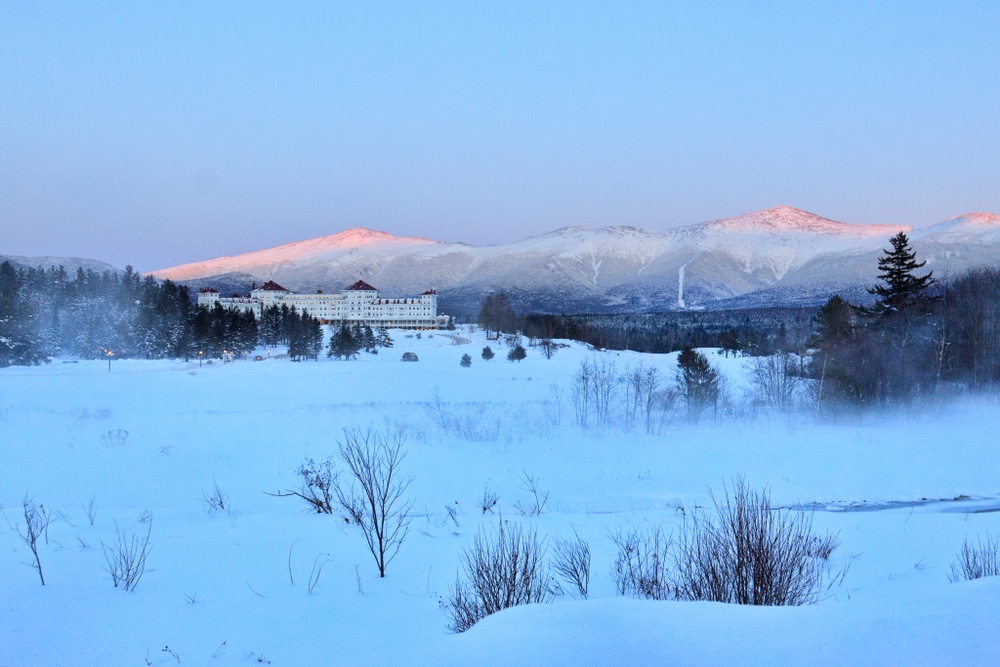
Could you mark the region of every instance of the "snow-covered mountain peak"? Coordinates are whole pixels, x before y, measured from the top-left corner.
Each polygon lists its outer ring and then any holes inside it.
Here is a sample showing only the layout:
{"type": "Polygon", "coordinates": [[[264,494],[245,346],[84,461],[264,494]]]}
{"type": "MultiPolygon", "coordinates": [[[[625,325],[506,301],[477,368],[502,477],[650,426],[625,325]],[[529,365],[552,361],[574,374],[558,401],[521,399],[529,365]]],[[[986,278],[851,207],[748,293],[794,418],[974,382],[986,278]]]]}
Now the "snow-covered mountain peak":
{"type": "Polygon", "coordinates": [[[716,220],[705,224],[705,228],[729,231],[779,233],[805,232],[812,234],[858,236],[866,237],[883,235],[908,228],[888,225],[856,225],[827,219],[810,212],[785,205],[747,213],[735,217],[716,220]]]}
{"type": "Polygon", "coordinates": [[[952,217],[934,225],[918,230],[917,238],[939,235],[943,235],[951,242],[960,241],[967,236],[969,242],[975,242],[986,237],[993,239],[1000,233],[1000,216],[989,212],[972,212],[952,217]]]}
{"type": "Polygon", "coordinates": [[[416,237],[398,237],[386,232],[374,230],[359,226],[320,238],[324,240],[328,248],[345,248],[364,247],[384,243],[421,245],[435,242],[428,239],[416,237]]]}
{"type": "Polygon", "coordinates": [[[959,224],[965,224],[978,226],[995,227],[1000,227],[1000,216],[989,212],[972,212],[961,215],[952,217],[947,221],[959,224]]]}

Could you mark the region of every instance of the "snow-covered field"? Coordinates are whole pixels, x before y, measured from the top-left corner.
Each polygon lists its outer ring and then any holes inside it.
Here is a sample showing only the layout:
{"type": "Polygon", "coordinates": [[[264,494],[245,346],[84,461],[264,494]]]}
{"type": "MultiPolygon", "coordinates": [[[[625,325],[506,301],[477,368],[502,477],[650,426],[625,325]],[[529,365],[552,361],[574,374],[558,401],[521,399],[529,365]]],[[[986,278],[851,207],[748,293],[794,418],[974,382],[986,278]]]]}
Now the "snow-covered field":
{"type": "MultiPolygon", "coordinates": [[[[695,425],[676,419],[655,436],[619,428],[581,430],[574,421],[571,379],[585,357],[612,360],[621,372],[642,362],[672,377],[677,357],[593,351],[574,343],[548,360],[531,348],[523,363],[508,362],[500,344],[491,362],[480,359],[481,333],[462,346],[440,333],[418,339],[395,331],[396,347],[349,362],[242,361],[229,364],[130,361],[90,362],[58,359],[42,367],[0,369],[0,498],[7,521],[0,517],[0,666],[73,665],[429,665],[996,664],[1000,658],[1000,577],[950,584],[948,570],[964,539],[1000,534],[1000,496],[1000,458],[996,455],[1000,404],[993,398],[972,398],[879,417],[820,419],[813,415],[724,417],[695,425]],[[614,530],[662,524],[668,531],[738,474],[756,488],[768,485],[775,505],[815,505],[814,528],[838,532],[843,544],[831,557],[835,567],[850,565],[845,580],[817,605],[791,608],[756,608],[700,602],[658,602],[617,597],[611,575],[614,530]],[[593,550],[591,598],[558,597],[553,603],[515,608],[489,617],[462,635],[450,634],[442,604],[455,580],[462,553],[482,526],[494,527],[501,519],[533,526],[549,539],[580,534],[593,550]],[[296,470],[306,456],[319,460],[335,453],[343,428],[357,426],[404,432],[415,517],[408,537],[382,580],[358,530],[338,516],[311,514],[300,500],[267,495],[298,487],[296,470]],[[113,588],[101,546],[115,540],[116,530],[151,536],[147,571],[132,593],[113,588]],[[56,516],[39,548],[44,587],[17,532],[26,495],[56,516]],[[550,497],[541,516],[525,517],[518,509],[533,502],[523,478],[530,475],[550,497]],[[229,510],[210,513],[204,499],[217,485],[229,499],[229,510]],[[497,513],[482,513],[481,501],[487,488],[499,495],[497,513]],[[417,364],[399,361],[405,350],[419,354],[417,364]],[[473,357],[471,368],[459,367],[463,352],[473,357]]],[[[745,360],[712,355],[738,404],[746,384],[745,360]]]]}

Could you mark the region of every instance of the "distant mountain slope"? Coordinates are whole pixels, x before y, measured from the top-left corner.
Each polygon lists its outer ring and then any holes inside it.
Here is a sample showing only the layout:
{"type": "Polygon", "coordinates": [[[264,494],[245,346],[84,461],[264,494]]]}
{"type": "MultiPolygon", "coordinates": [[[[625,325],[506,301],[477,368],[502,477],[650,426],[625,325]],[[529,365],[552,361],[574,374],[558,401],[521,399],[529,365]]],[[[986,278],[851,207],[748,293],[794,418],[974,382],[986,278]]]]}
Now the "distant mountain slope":
{"type": "Polygon", "coordinates": [[[950,273],[1000,259],[1000,218],[990,213],[970,213],[924,229],[883,225],[855,225],[827,219],[792,207],[783,206],[656,233],[633,227],[566,227],[508,245],[481,247],[416,238],[403,238],[361,228],[269,249],[153,271],[153,276],[204,285],[273,280],[292,290],[337,289],[361,278],[389,295],[411,295],[432,287],[438,290],[443,311],[455,314],[475,312],[485,293],[504,288],[518,309],[540,312],[612,312],[630,310],[730,307],[734,305],[798,305],[822,302],[835,291],[858,299],[876,279],[876,258],[898,230],[910,233],[919,258],[928,260],[927,268],[950,273]]]}

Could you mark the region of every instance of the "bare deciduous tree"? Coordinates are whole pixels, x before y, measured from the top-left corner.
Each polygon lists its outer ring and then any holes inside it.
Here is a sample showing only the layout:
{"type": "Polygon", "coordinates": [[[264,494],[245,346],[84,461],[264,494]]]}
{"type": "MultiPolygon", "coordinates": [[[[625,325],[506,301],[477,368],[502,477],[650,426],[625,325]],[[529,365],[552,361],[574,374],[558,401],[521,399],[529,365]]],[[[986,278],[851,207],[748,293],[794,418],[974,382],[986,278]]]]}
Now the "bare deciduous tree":
{"type": "Polygon", "coordinates": [[[400,475],[400,466],[405,454],[402,448],[405,438],[401,433],[383,434],[374,430],[344,429],[344,439],[339,448],[341,458],[351,474],[352,479],[349,484],[335,484],[334,489],[339,503],[361,530],[378,567],[380,576],[384,578],[386,567],[397,554],[408,533],[410,523],[409,514],[414,502],[405,500],[404,495],[413,478],[400,475]]]}

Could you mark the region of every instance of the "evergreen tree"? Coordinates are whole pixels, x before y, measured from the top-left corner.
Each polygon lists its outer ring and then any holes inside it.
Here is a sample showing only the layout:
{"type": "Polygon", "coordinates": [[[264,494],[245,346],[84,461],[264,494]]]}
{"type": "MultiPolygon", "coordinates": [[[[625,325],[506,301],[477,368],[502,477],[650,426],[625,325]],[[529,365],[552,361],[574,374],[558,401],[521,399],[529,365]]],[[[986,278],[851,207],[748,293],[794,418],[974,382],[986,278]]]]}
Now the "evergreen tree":
{"type": "Polygon", "coordinates": [[[361,347],[360,341],[356,340],[350,328],[344,322],[333,334],[328,345],[327,356],[339,359],[349,359],[357,354],[361,347]]]}
{"type": "Polygon", "coordinates": [[[486,361],[491,360],[495,355],[491,348],[487,346],[483,348],[481,356],[486,361]]]}
{"type": "Polygon", "coordinates": [[[460,364],[463,367],[470,367],[472,360],[470,355],[466,353],[461,357],[460,364]]]}
{"type": "Polygon", "coordinates": [[[46,359],[36,321],[36,310],[23,289],[23,280],[10,262],[4,261],[0,266],[0,367],[12,365],[34,365],[46,359]]]}
{"type": "Polygon", "coordinates": [[[276,305],[272,305],[262,311],[259,327],[260,343],[267,347],[275,347],[281,339],[282,321],[282,313],[280,308],[276,305]]]}
{"type": "Polygon", "coordinates": [[[377,334],[377,339],[376,341],[379,346],[385,348],[393,348],[393,341],[390,336],[388,329],[385,325],[381,325],[378,329],[377,334]]]}
{"type": "Polygon", "coordinates": [[[720,390],[720,377],[718,371],[713,368],[705,355],[689,347],[685,347],[678,356],[678,373],[677,380],[680,391],[685,400],[688,410],[688,416],[696,421],[704,408],[710,406],[714,407],[718,401],[720,390]]]}
{"type": "Polygon", "coordinates": [[[839,295],[834,295],[819,310],[813,321],[815,328],[815,333],[811,341],[812,345],[826,351],[849,342],[855,337],[856,327],[856,309],[839,295]]]}
{"type": "Polygon", "coordinates": [[[926,261],[916,263],[916,252],[909,247],[909,240],[905,233],[901,232],[890,238],[891,250],[883,250],[883,256],[878,258],[879,280],[883,282],[867,290],[871,294],[878,298],[871,310],[874,315],[884,316],[896,314],[915,308],[925,309],[934,300],[925,294],[925,290],[935,284],[932,271],[922,276],[917,276],[914,272],[924,266],[926,261]]]}
{"type": "Polygon", "coordinates": [[[524,348],[519,343],[515,347],[510,350],[507,356],[508,360],[518,362],[526,358],[526,352],[524,348]]]}
{"type": "Polygon", "coordinates": [[[373,331],[369,325],[365,324],[361,330],[361,342],[363,349],[367,352],[371,352],[377,347],[378,343],[373,331]]]}
{"type": "Polygon", "coordinates": [[[309,318],[307,325],[307,356],[318,361],[318,357],[322,350],[324,334],[320,320],[313,318],[309,318]]]}

